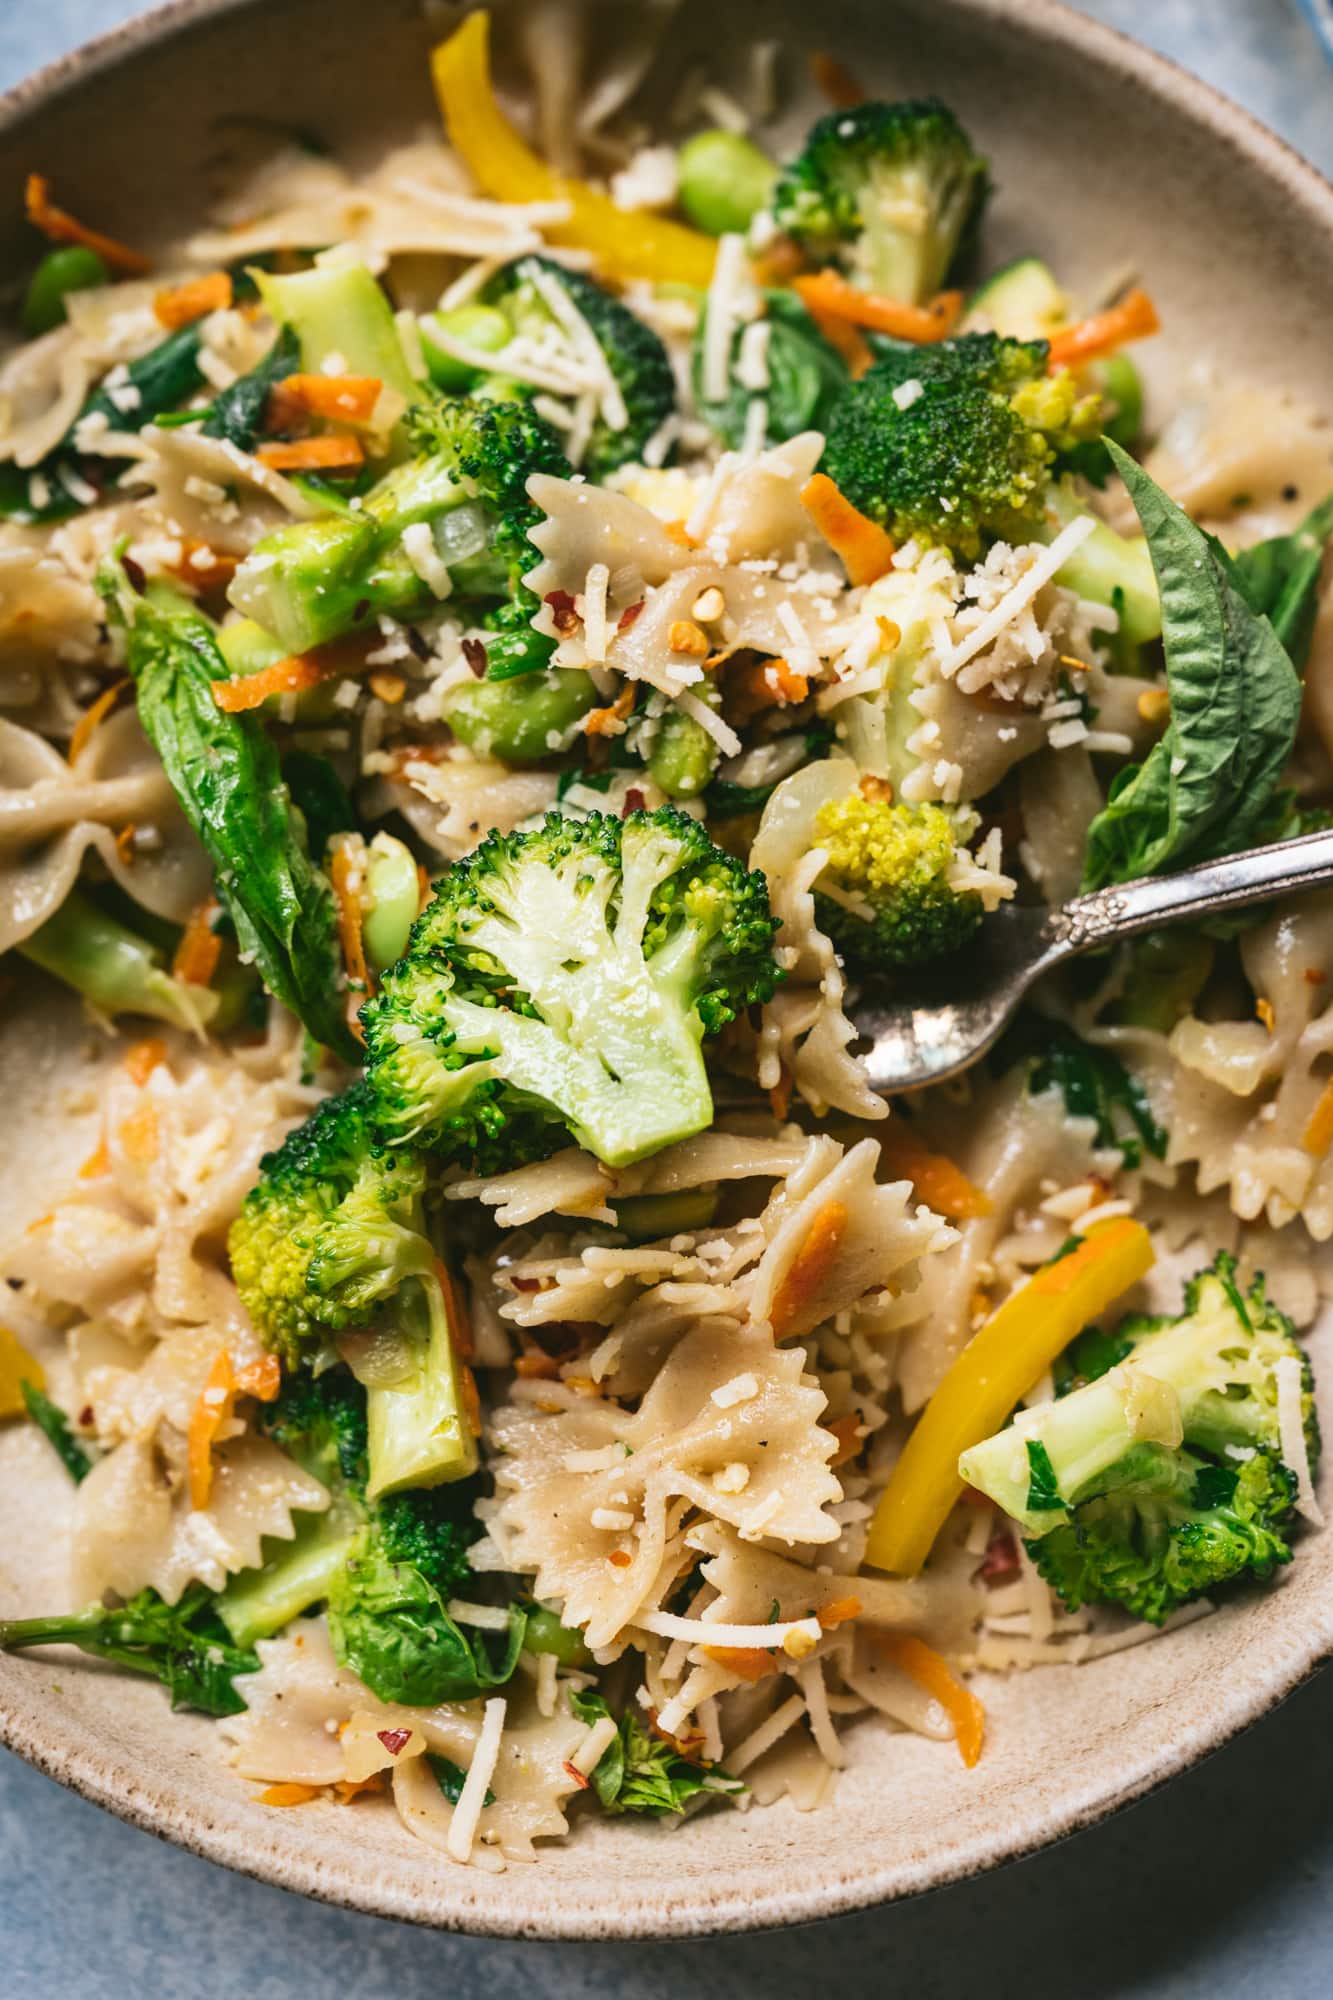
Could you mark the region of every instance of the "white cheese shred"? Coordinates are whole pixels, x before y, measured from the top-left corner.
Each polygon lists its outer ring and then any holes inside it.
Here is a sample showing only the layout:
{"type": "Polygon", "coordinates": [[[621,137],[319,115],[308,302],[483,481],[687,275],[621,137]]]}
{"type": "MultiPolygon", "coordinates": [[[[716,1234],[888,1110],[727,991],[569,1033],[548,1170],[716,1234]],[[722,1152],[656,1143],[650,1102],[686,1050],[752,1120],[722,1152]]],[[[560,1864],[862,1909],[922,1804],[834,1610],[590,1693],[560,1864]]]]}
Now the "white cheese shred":
{"type": "Polygon", "coordinates": [[[952,678],[966,662],[985,649],[1033,600],[1043,586],[1051,580],[1094,530],[1095,522],[1091,516],[1082,516],[1066,526],[984,618],[940,665],[946,676],[952,678]]]}
{"type": "Polygon", "coordinates": [[[794,1620],[752,1625],[716,1622],[650,1610],[633,1621],[641,1629],[666,1639],[681,1639],[697,1644],[728,1649],[747,1650],[783,1648],[789,1637],[808,1638],[817,1643],[823,1635],[818,1619],[812,1616],[794,1620]]]}
{"type": "Polygon", "coordinates": [[[1280,1443],[1283,1461],[1295,1477],[1297,1484],[1296,1510],[1316,1526],[1324,1526],[1324,1517],[1314,1489],[1302,1415],[1303,1371],[1301,1359],[1294,1355],[1285,1355],[1277,1362],[1275,1367],[1280,1443]]]}
{"type": "Polygon", "coordinates": [[[449,1823],[446,1845],[450,1857],[464,1864],[470,1860],[481,1813],[499,1755],[507,1706],[505,1698],[492,1698],[485,1703],[482,1726],[467,1774],[449,1823]]]}

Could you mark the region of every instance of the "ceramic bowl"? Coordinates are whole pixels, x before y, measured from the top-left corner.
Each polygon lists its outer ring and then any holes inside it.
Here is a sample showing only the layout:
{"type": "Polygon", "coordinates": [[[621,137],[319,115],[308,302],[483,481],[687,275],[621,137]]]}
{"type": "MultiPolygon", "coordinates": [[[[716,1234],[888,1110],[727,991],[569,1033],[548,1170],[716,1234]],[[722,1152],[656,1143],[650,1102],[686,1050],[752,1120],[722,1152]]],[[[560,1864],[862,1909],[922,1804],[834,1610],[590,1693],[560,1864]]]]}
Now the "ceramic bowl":
{"type": "MultiPolygon", "coordinates": [[[[1271,1709],[1333,1650],[1333,1534],[1310,1539],[1280,1586],[1144,1647],[1079,1668],[1046,1669],[982,1686],[990,1723],[985,1757],[970,1773],[945,1746],[864,1723],[847,1732],[851,1758],[832,1809],[802,1817],[791,1806],[701,1815],[682,1829],[589,1820],[569,1842],[499,1876],[457,1867],[404,1833],[386,1805],[263,1811],[226,1767],[209,1723],[169,1713],[158,1689],[89,1667],[0,1657],[0,1740],[50,1774],[135,1824],[267,1881],[364,1910],[477,1933],[565,1938],[683,1936],[808,1920],[933,1888],[1046,1844],[1150,1790],[1271,1709]]],[[[814,45],[835,52],[876,93],[944,92],[990,156],[998,188],[987,235],[992,264],[1032,249],[1087,294],[1131,266],[1153,290],[1177,361],[1201,350],[1241,378],[1288,388],[1312,406],[1333,407],[1327,328],[1333,323],[1333,189],[1246,115],[1158,58],[1046,0],[841,0],[818,17],[789,0],[685,0],[668,39],[672,71],[706,56],[723,78],[739,79],[754,40],[779,37],[790,89],[784,137],[794,138],[816,108],[803,57],[814,45]]],[[[28,169],[50,173],[64,203],[135,242],[183,232],[207,200],[225,118],[238,113],[316,129],[340,153],[369,154],[433,116],[424,55],[457,11],[382,0],[180,0],[43,71],[0,103],[0,250],[12,270],[27,256],[14,192],[28,169]]],[[[7,1218],[32,1214],[64,1133],[58,1112],[74,1027],[45,1015],[0,1030],[0,1089],[14,1143],[0,1196],[7,1218]]],[[[7,1426],[0,1438],[0,1603],[62,1603],[64,1477],[31,1427],[7,1426]]],[[[631,12],[600,0],[592,47],[631,12]]],[[[514,18],[512,6],[495,30],[501,50],[514,18]]]]}

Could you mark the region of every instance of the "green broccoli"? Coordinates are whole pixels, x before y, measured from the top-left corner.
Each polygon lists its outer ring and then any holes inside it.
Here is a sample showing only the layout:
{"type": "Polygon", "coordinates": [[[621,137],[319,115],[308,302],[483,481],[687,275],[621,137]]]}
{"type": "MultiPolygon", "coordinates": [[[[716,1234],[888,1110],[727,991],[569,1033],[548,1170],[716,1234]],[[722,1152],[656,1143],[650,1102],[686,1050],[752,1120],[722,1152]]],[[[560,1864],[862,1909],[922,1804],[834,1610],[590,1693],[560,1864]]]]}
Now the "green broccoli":
{"type": "Polygon", "coordinates": [[[1028,1532],[1027,1547],[1042,1574],[1071,1609],[1088,1602],[1112,1602],[1154,1624],[1194,1597],[1249,1577],[1264,1578],[1291,1558],[1290,1519],[1298,1488],[1295,1470],[1283,1461],[1279,1408],[1284,1365],[1297,1370],[1305,1452],[1313,1469],[1320,1451],[1311,1369],[1289,1322],[1267,1298],[1261,1278],[1242,1296],[1232,1256],[1222,1253],[1186,1287],[1185,1310],[1178,1318],[1133,1317],[1093,1347],[1084,1342],[1072,1363],[1083,1383],[1054,1402],[1023,1411],[1006,1429],[961,1455],[962,1477],[1005,1508],[1028,1532]]]}
{"type": "Polygon", "coordinates": [[[537,472],[567,475],[570,470],[553,431],[524,405],[440,398],[411,408],[403,423],[415,454],[377,482],[354,507],[317,519],[292,523],[261,540],[239,566],[228,590],[229,602],[295,654],[353,631],[372,631],[380,613],[403,619],[422,615],[437,602],[436,588],[419,573],[447,572],[452,590],[459,598],[494,602],[485,619],[497,635],[488,645],[492,678],[539,670],[546,665],[556,642],[533,633],[530,621],[540,606],[521,578],[540,558],[528,535],[542,516],[526,494],[527,479],[537,472]],[[420,548],[407,538],[426,530],[420,548]]]}
{"type": "Polygon", "coordinates": [[[990,188],[986,165],[952,112],[936,98],[889,103],[874,101],[828,113],[814,124],[798,157],[783,170],[771,204],[775,221],[818,263],[838,263],[862,288],[899,300],[922,304],[938,290],[977,227],[990,188]]]}
{"type": "Polygon", "coordinates": [[[217,1604],[218,1613],[237,1645],[247,1646],[281,1629],[303,1612],[324,1601],[335,1655],[384,1700],[424,1706],[473,1697],[510,1676],[523,1638],[525,1616],[516,1610],[495,1655],[480,1637],[471,1641],[447,1614],[447,1603],[471,1572],[467,1551],[480,1530],[472,1515],[473,1487],[398,1492],[373,1500],[366,1485],[373,1446],[369,1431],[366,1393],[345,1368],[336,1366],[315,1377],[303,1372],[286,1383],[278,1402],[262,1416],[272,1436],[331,1491],[330,1509],[301,1521],[294,1541],[269,1541],[262,1567],[233,1576],[217,1604]]]}
{"type": "Polygon", "coordinates": [[[1070,372],[1046,375],[1047,343],[1011,340],[992,334],[970,334],[932,345],[880,342],[880,358],[834,407],[823,468],[856,507],[888,529],[895,539],[941,544],[969,559],[979,555],[985,538],[1030,539],[1042,529],[1051,466],[1060,447],[1097,428],[1097,398],[1079,398],[1070,372]]]}
{"type": "Polygon", "coordinates": [[[166,1603],[155,1590],[145,1589],[115,1609],[97,1603],[79,1612],[55,1616],[0,1621],[0,1652],[65,1643],[126,1669],[158,1679],[169,1689],[173,1709],[194,1709],[217,1717],[243,1712],[247,1704],[235,1684],[237,1678],[257,1671],[261,1662],[249,1647],[235,1643],[218,1615],[218,1599],[201,1584],[193,1584],[173,1606],[166,1603]]]}
{"type": "Polygon", "coordinates": [[[113,1017],[129,1013],[159,1019],[199,1035],[218,1011],[218,996],[210,988],[181,982],[164,968],[160,951],[149,941],[106,913],[76,888],[47,920],[17,946],[23,956],[83,996],[98,1013],[113,1017]]]}
{"type": "MultiPolygon", "coordinates": [[[[675,378],[667,351],[659,336],[624,304],[592,279],[546,257],[525,256],[505,266],[490,280],[480,295],[484,304],[502,312],[511,326],[511,338],[527,336],[540,340],[562,332],[568,340],[569,324],[582,320],[600,348],[624,407],[624,422],[610,422],[604,408],[593,423],[578,467],[591,480],[600,481],[620,465],[640,460],[645,446],[676,408],[675,378]],[[558,299],[564,308],[560,317],[554,308],[558,299]]],[[[503,358],[497,364],[503,381],[503,358]]]]}
{"type": "Polygon", "coordinates": [[[408,951],[362,1012],[375,1117],[387,1136],[489,1163],[541,1155],[557,1144],[563,1128],[610,1166],[628,1164],[709,1126],[713,1105],[700,1044],[749,1003],[769,997],[779,977],[772,944],[775,927],[763,878],[714,846],[699,823],[678,809],[665,807],[619,820],[597,812],[578,822],[553,812],[537,830],[492,836],[437,884],[435,898],[414,927],[408,951]]]}
{"type": "Polygon", "coordinates": [[[373,1129],[370,1087],[363,1081],[324,1103],[261,1164],[261,1179],[249,1194],[228,1236],[233,1277],[262,1340],[292,1369],[324,1361],[338,1330],[374,1328],[384,1353],[379,1377],[368,1392],[369,1492],[372,1498],[406,1487],[433,1485],[465,1477],[476,1468],[476,1449],[467,1416],[467,1391],[450,1323],[449,1306],[424,1218],[425,1163],[411,1148],[381,1146],[373,1129]]]}
{"type": "Polygon", "coordinates": [[[822,805],[814,822],[814,840],[830,857],[815,886],[817,921],[852,965],[870,970],[926,964],[957,951],[974,935],[983,917],[982,899],[973,891],[960,892],[949,885],[964,828],[954,811],[934,803],[916,805],[865,796],[856,791],[822,805]]]}
{"type": "Polygon", "coordinates": [[[701,415],[732,449],[740,449],[747,437],[747,414],[756,395],[763,398],[766,416],[765,441],[776,445],[810,429],[826,431],[834,408],[852,380],[845,360],[820,331],[796,293],[785,290],[768,290],[764,295],[768,331],[765,352],[766,387],[761,390],[749,389],[738,377],[737,369],[746,328],[737,328],[733,338],[726,398],[719,402],[705,402],[702,393],[702,364],[706,319],[702,317],[692,353],[692,372],[701,415]]]}

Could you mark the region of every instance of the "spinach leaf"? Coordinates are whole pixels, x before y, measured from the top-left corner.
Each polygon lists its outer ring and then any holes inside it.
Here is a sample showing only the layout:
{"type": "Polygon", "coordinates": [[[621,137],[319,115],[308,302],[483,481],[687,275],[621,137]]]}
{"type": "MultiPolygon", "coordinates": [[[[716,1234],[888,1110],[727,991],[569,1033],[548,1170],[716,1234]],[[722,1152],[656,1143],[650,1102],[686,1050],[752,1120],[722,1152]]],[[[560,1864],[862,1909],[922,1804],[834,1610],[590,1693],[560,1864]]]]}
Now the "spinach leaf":
{"type": "Polygon", "coordinates": [[[73,1433],[68,1417],[56,1403],[30,1381],[24,1380],[19,1386],[29,1418],[45,1435],[76,1485],[92,1470],[93,1460],[73,1433]]]}
{"type": "Polygon", "coordinates": [[[1253,611],[1268,618],[1299,673],[1307,663],[1318,607],[1318,592],[1323,554],[1333,532],[1333,494],[1313,509],[1294,533],[1266,540],[1229,558],[1233,583],[1253,611]]]}
{"type": "MultiPolygon", "coordinates": [[[[241,958],[256,964],[269,990],[293,1011],[320,1042],[352,1061],[360,1056],[344,1013],[333,899],[327,881],[313,864],[280,774],[276,750],[255,715],[224,713],[214,698],[213,683],[229,676],[211,626],[188,601],[156,585],[148,595],[128,606],[127,665],[135,682],[140,720],[163,764],[173,790],[213,863],[218,893],[232,919],[241,958]]],[[[117,583],[103,578],[104,595],[124,612],[126,607],[117,583]]]]}
{"type": "Polygon", "coordinates": [[[1142,1084],[1111,1051],[1085,1043],[1071,1031],[1044,1020],[1040,1024],[1042,1051],[1030,1074],[1029,1089],[1035,1093],[1059,1088],[1069,1115],[1095,1120],[1097,1144],[1118,1148],[1127,1167],[1139,1166],[1144,1149],[1157,1158],[1165,1158],[1169,1134],[1157,1123],[1142,1084]]]}
{"type": "MultiPolygon", "coordinates": [[[[426,1759],[436,1778],[442,1793],[449,1803],[457,1804],[465,1783],[467,1774],[454,1762],[440,1753],[426,1752],[426,1759]]],[[[483,1804],[489,1806],[495,1803],[495,1793],[488,1788],[485,1794],[483,1804]]]]}
{"type": "Polygon", "coordinates": [[[189,1587],[174,1607],[166,1604],[156,1591],[146,1588],[121,1607],[92,1606],[83,1611],[54,1617],[0,1621],[0,1651],[66,1643],[127,1669],[156,1678],[169,1689],[173,1709],[192,1708],[217,1717],[241,1713],[247,1705],[234,1684],[236,1678],[259,1670],[259,1659],[252,1650],[235,1647],[214,1608],[214,1594],[197,1582],[189,1587]]]}
{"type": "Polygon", "coordinates": [[[776,289],[765,292],[765,317],[769,326],[766,354],[768,385],[762,392],[750,391],[737,380],[736,365],[744,329],[738,329],[733,345],[726,397],[715,403],[703,402],[700,387],[705,325],[696,338],[692,366],[702,416],[734,450],[744,442],[749,407],[756,393],[763,395],[767,408],[767,438],[772,444],[784,441],[810,429],[825,429],[832,407],[851,383],[848,368],[840,354],[825,338],[799,298],[790,291],[776,289]]]}
{"type": "Polygon", "coordinates": [[[1244,848],[1259,836],[1295,737],[1301,698],[1299,678],[1271,623],[1250,608],[1215,545],[1119,446],[1106,444],[1140,515],[1160,588],[1171,722],[1143,764],[1119,773],[1104,808],[1089,828],[1082,883],[1085,890],[1158,873],[1244,848]]]}
{"type": "Polygon", "coordinates": [[[218,394],[205,417],[201,428],[204,435],[226,441],[244,451],[250,451],[263,428],[269,397],[276,386],[300,368],[300,346],[298,337],[292,327],[283,325],[270,349],[251,370],[218,394]]]}
{"type": "MultiPolygon", "coordinates": [[[[653,1737],[632,1711],[627,1711],[620,1720],[618,1731],[591,1774],[591,1784],[603,1808],[610,1814],[635,1813],[658,1818],[681,1813],[689,1800],[701,1793],[735,1794],[746,1790],[744,1784],[718,1767],[692,1762],[666,1741],[653,1737]]],[[[570,1707],[576,1718],[590,1725],[612,1714],[603,1697],[590,1692],[570,1694],[570,1707]]]]}
{"type": "Polygon", "coordinates": [[[91,393],[68,432],[37,466],[21,471],[10,463],[0,469],[0,517],[29,522],[60,520],[79,511],[86,503],[71,492],[65,478],[98,488],[107,481],[109,461],[79,454],[74,441],[80,425],[90,418],[105,417],[110,429],[136,432],[195,393],[204,380],[198,364],[202,328],[197,321],[176,331],[126,368],[126,380],[116,395],[129,388],[138,394],[131,407],[123,409],[104,386],[91,393]],[[39,481],[35,500],[33,482],[39,481]]]}
{"type": "Polygon", "coordinates": [[[330,1591],[328,1619],[333,1649],[339,1662],[350,1667],[381,1700],[431,1708],[443,1702],[468,1700],[508,1682],[514,1672],[523,1641],[526,1616],[520,1608],[511,1609],[507,1629],[492,1652],[483,1631],[471,1638],[448,1616],[439,1592],[414,1565],[392,1563],[373,1541],[351,1556],[330,1591]]]}

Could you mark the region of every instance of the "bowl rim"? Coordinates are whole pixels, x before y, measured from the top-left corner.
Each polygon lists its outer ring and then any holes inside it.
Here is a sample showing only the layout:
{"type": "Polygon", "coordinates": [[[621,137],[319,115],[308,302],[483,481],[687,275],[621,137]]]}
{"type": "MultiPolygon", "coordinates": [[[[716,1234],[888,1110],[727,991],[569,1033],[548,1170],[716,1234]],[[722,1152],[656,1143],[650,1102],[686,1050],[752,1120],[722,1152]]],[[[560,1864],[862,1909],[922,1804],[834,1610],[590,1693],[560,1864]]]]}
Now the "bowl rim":
{"type": "MultiPolygon", "coordinates": [[[[668,1911],[647,1912],[628,1902],[617,1910],[549,1906],[532,1923],[443,1895],[424,1905],[409,1886],[371,1888],[351,1870],[329,1870],[305,1855],[257,1856],[238,1833],[185,1804],[158,1801],[135,1769],[89,1744],[42,1741],[32,1730],[25,1703],[0,1699],[0,1743],[40,1772],[134,1827],[246,1876],[352,1911],[477,1936],[558,1941],[655,1940],[757,1931],[840,1916],[917,1896],[1031,1856],[1121,1812],[1244,1733],[1333,1660],[1332,1618],[1312,1623],[1308,1637],[1287,1650],[1279,1671],[1199,1727],[1183,1731],[1168,1753],[1069,1807],[1044,1807],[1027,1831],[977,1835],[946,1852],[813,1883],[801,1890],[778,1886],[691,1908],[678,1902],[668,1911]]],[[[1026,0],[1018,13],[1010,0],[947,0],[953,14],[1006,27],[1031,41],[1084,56],[1093,68],[1118,70],[1171,114],[1207,128],[1287,193],[1333,244],[1333,182],[1246,109],[1163,54],[1057,0],[1026,0]]],[[[195,28],[266,4],[266,0],[164,0],[50,60],[0,94],[0,134],[22,124],[92,78],[113,70],[145,48],[182,38],[195,28]]]]}

